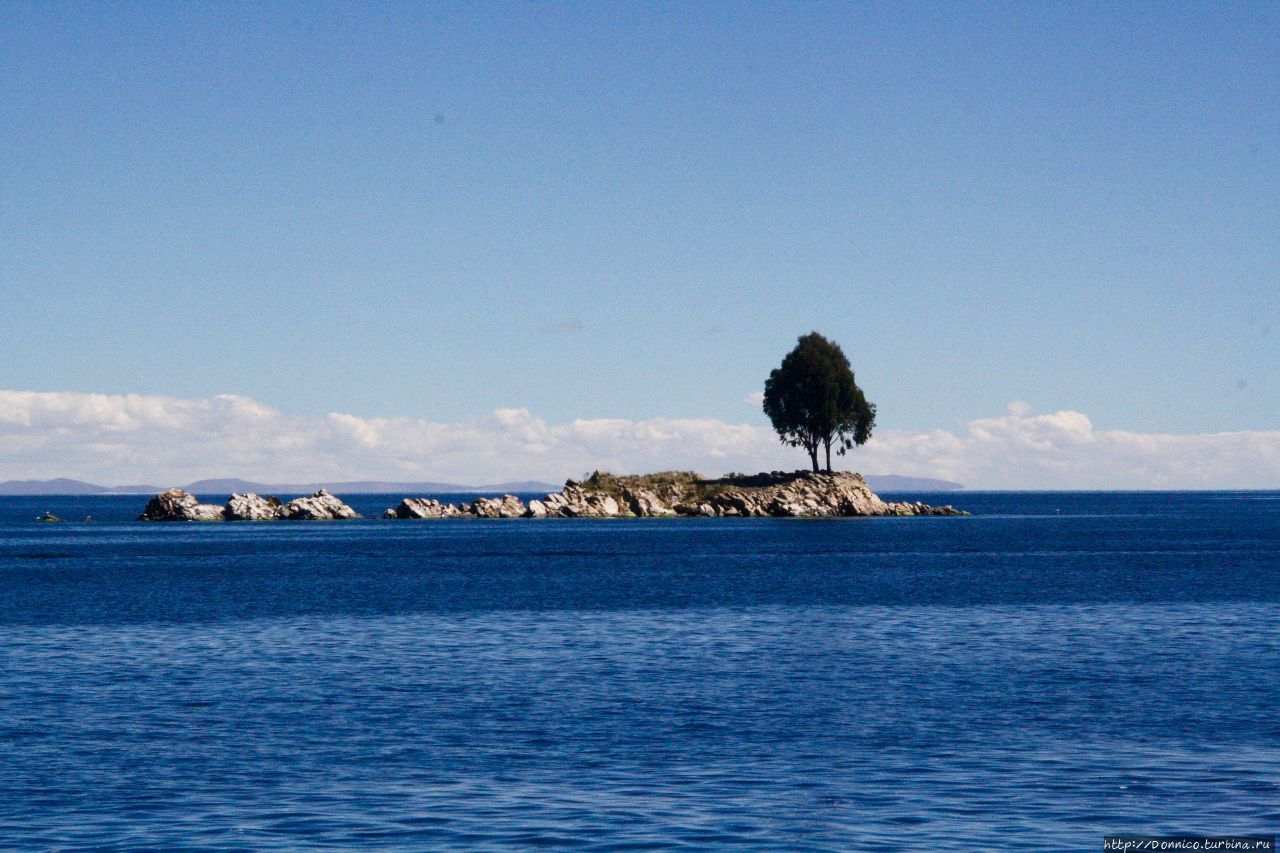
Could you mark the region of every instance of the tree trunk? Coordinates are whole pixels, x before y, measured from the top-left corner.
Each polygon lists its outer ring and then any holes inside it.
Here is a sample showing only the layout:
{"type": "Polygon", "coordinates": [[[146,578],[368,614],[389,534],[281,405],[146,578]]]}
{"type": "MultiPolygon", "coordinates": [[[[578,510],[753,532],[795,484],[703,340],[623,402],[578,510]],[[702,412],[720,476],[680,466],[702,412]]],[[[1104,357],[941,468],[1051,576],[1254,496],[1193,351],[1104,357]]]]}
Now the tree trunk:
{"type": "Polygon", "coordinates": [[[817,443],[808,448],[811,460],[813,472],[818,474],[819,470],[819,466],[817,448],[817,443]]]}
{"type": "Polygon", "coordinates": [[[826,470],[828,474],[832,473],[831,460],[831,442],[829,438],[825,442],[826,470]]]}

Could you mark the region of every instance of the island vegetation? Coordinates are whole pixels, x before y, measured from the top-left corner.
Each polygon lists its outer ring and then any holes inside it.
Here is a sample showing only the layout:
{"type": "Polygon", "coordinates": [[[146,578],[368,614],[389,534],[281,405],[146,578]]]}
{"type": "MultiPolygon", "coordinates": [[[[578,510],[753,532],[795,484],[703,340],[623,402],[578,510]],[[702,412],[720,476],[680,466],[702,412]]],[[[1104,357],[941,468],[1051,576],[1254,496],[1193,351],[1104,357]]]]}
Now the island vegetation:
{"type": "Polygon", "coordinates": [[[785,356],[779,368],[773,370],[765,383],[763,408],[783,443],[803,448],[809,456],[813,472],[819,472],[819,448],[825,449],[825,471],[832,472],[831,453],[833,445],[841,456],[856,445],[861,446],[869,439],[875,422],[876,408],[857,385],[850,362],[839,345],[815,331],[800,337],[795,348],[785,356]]]}

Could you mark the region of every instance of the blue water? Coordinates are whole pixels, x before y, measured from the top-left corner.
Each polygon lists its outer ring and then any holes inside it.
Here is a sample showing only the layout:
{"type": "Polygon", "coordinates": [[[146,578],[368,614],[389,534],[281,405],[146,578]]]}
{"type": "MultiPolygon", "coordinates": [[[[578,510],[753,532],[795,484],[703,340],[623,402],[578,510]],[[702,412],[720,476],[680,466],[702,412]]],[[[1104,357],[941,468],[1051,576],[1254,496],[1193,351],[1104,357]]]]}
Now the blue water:
{"type": "MultiPolygon", "coordinates": [[[[392,521],[157,525],[132,522],[145,498],[0,498],[0,847],[299,848],[667,847],[1100,849],[1103,833],[1276,833],[1280,818],[1280,494],[963,494],[933,496],[975,511],[972,518],[842,520],[392,521]],[[43,510],[95,523],[34,524],[43,510]]],[[[360,511],[376,515],[387,496],[347,496],[360,511]]]]}

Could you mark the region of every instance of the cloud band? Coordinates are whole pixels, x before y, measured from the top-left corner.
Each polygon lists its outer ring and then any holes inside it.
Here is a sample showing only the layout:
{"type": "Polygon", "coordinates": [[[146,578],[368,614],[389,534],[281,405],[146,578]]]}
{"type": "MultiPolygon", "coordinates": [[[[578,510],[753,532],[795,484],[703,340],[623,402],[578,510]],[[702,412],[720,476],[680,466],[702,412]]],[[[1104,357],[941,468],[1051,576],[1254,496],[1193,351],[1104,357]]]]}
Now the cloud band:
{"type": "MultiPolygon", "coordinates": [[[[263,481],[303,481],[351,479],[433,480],[471,483],[518,479],[558,480],[598,468],[627,473],[682,467],[713,475],[732,470],[789,469],[804,465],[803,454],[780,445],[769,427],[710,419],[576,420],[553,425],[523,408],[506,408],[468,421],[442,422],[411,418],[364,418],[340,412],[314,418],[287,414],[245,397],[222,394],[208,399],[0,390],[0,480],[68,476],[108,484],[147,482],[170,484],[214,476],[236,476],[263,481]]],[[[1003,416],[972,421],[962,432],[885,430],[840,462],[861,471],[937,477],[963,482],[972,488],[1036,489],[1195,488],[1280,488],[1280,430],[1180,435],[1097,430],[1086,415],[1070,411],[1036,415],[1024,404],[1013,404],[1003,416]]]]}

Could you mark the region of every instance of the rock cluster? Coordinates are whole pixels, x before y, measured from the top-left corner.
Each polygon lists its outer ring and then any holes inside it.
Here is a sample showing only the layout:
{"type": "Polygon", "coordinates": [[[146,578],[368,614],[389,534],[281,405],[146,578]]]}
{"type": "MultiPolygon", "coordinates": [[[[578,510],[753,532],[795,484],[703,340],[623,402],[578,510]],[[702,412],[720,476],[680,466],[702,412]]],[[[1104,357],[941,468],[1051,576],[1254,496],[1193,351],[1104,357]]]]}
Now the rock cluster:
{"type": "Polygon", "coordinates": [[[233,494],[224,506],[200,504],[194,496],[179,488],[160,493],[150,500],[139,519],[146,521],[262,521],[267,520],[352,519],[361,517],[354,510],[323,488],[313,495],[295,499],[284,505],[276,498],[263,498],[255,494],[233,494]]]}
{"type": "Polygon", "coordinates": [[[465,514],[460,508],[461,505],[446,504],[434,499],[420,498],[404,498],[397,507],[388,509],[384,514],[383,518],[418,519],[433,519],[454,517],[465,514]]]}
{"type": "Polygon", "coordinates": [[[493,518],[513,518],[530,517],[530,511],[518,497],[508,494],[498,498],[478,498],[472,503],[450,504],[427,498],[405,498],[396,507],[387,509],[384,514],[383,518],[414,519],[430,519],[464,517],[493,518]]]}
{"type": "Polygon", "coordinates": [[[471,514],[483,518],[517,518],[524,517],[527,512],[527,508],[521,500],[513,495],[505,495],[500,498],[478,498],[471,505],[471,514]]]}

